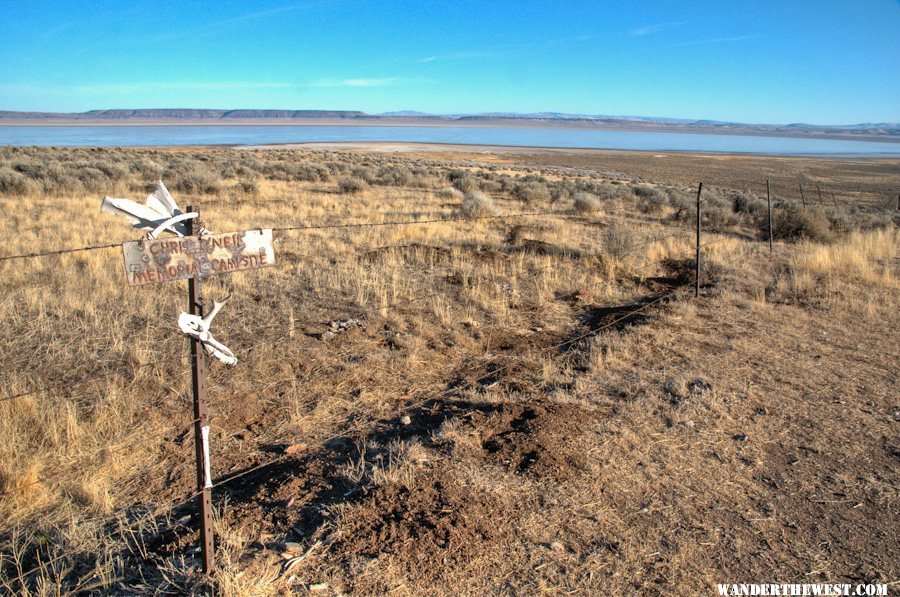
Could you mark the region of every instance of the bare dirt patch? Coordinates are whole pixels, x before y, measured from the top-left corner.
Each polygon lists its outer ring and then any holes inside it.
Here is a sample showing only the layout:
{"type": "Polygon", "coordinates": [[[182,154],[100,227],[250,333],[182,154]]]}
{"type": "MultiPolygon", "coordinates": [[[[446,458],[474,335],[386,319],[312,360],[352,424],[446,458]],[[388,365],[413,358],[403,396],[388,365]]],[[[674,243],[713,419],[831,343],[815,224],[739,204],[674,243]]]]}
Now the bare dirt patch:
{"type": "Polygon", "coordinates": [[[493,415],[472,422],[482,440],[483,457],[486,461],[498,464],[509,472],[557,481],[562,481],[585,470],[584,455],[573,440],[590,429],[596,415],[576,405],[540,402],[525,404],[503,404],[493,415]]]}

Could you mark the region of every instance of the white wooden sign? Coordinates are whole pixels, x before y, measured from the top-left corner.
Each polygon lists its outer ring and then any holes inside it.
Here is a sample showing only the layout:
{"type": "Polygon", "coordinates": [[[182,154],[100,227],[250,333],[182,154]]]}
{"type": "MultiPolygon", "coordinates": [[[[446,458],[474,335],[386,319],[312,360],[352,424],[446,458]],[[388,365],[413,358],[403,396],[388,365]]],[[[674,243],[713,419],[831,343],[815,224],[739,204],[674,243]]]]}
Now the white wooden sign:
{"type": "Polygon", "coordinates": [[[207,276],[275,265],[272,229],[262,229],[238,232],[149,240],[129,241],[122,244],[127,278],[131,286],[162,283],[191,278],[196,274],[207,276]]]}

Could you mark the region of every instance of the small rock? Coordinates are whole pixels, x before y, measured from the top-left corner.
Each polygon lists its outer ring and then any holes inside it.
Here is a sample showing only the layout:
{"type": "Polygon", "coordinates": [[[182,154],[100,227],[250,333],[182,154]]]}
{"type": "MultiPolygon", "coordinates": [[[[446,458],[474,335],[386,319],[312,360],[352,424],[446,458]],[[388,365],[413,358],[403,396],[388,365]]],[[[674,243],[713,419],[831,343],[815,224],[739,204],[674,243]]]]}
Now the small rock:
{"type": "Polygon", "coordinates": [[[702,395],[711,390],[712,390],[712,385],[708,382],[701,378],[697,378],[689,384],[688,388],[690,393],[694,395],[702,395]]]}
{"type": "Polygon", "coordinates": [[[306,443],[296,443],[286,447],[284,450],[285,454],[289,454],[289,455],[298,453],[306,450],[308,446],[306,443]]]}
{"type": "Polygon", "coordinates": [[[303,547],[301,544],[294,542],[285,542],[284,545],[285,551],[289,553],[298,553],[303,551],[303,547]]]}
{"type": "Polygon", "coordinates": [[[554,551],[561,552],[565,551],[565,548],[564,544],[558,541],[553,541],[550,545],[550,549],[554,551]]]}
{"type": "Polygon", "coordinates": [[[319,584],[314,584],[309,587],[311,591],[323,591],[328,589],[329,587],[328,583],[317,583],[319,584]]]}
{"type": "Polygon", "coordinates": [[[406,415],[405,415],[401,417],[400,421],[402,425],[409,425],[411,424],[411,420],[410,416],[406,415]]]}
{"type": "Polygon", "coordinates": [[[349,319],[345,320],[336,320],[328,322],[328,329],[319,334],[319,338],[323,340],[329,340],[335,335],[353,328],[357,327],[361,329],[365,329],[366,325],[364,321],[356,319],[349,319]]]}
{"type": "Polygon", "coordinates": [[[583,302],[581,303],[591,302],[593,298],[592,294],[589,289],[580,288],[573,293],[573,300],[577,302],[583,302]]]}

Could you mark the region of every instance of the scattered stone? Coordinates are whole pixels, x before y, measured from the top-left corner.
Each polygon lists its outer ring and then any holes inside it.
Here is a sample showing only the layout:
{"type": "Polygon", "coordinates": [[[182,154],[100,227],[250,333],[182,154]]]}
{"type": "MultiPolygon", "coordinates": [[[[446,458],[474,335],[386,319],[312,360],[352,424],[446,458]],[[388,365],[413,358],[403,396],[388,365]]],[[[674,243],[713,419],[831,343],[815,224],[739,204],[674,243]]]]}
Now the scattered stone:
{"type": "Polygon", "coordinates": [[[590,290],[585,288],[579,288],[573,293],[572,298],[575,302],[584,303],[588,303],[593,300],[593,296],[590,290]]]}
{"type": "Polygon", "coordinates": [[[708,392],[712,390],[712,385],[708,382],[702,378],[698,378],[689,383],[689,390],[690,394],[694,395],[701,396],[708,392]]]}
{"type": "Polygon", "coordinates": [[[191,519],[191,515],[186,515],[176,520],[176,524],[183,526],[187,526],[191,519]]]}
{"type": "Polygon", "coordinates": [[[406,415],[405,415],[401,417],[400,421],[402,425],[409,425],[411,424],[411,420],[410,416],[406,415]]]}
{"type": "Polygon", "coordinates": [[[329,587],[328,583],[317,583],[319,584],[314,584],[310,586],[310,590],[313,591],[317,591],[315,592],[327,590],[329,587]]]}
{"type": "Polygon", "coordinates": [[[284,547],[285,551],[289,553],[298,553],[303,551],[303,547],[301,544],[294,542],[285,542],[284,547]]]}
{"type": "Polygon", "coordinates": [[[561,552],[565,551],[565,547],[564,544],[558,541],[553,541],[550,545],[550,549],[557,552],[561,552]]]}
{"type": "Polygon", "coordinates": [[[285,454],[289,454],[290,455],[298,453],[306,450],[308,446],[306,443],[296,443],[286,447],[284,450],[285,454]]]}
{"type": "Polygon", "coordinates": [[[354,328],[366,329],[366,325],[364,321],[356,319],[347,319],[345,320],[335,320],[328,323],[328,329],[319,334],[319,338],[322,340],[328,340],[332,338],[336,335],[354,328]]]}

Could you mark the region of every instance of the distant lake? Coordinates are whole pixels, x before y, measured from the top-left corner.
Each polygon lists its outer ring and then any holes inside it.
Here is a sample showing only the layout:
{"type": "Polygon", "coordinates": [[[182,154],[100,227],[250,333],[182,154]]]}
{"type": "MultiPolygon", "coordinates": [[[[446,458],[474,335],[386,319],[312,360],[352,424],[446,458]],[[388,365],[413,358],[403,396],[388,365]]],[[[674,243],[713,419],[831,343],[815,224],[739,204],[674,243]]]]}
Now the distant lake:
{"type": "Polygon", "coordinates": [[[117,126],[0,126],[0,145],[27,146],[150,146],[247,145],[319,142],[384,142],[437,143],[534,147],[761,154],[782,155],[900,157],[900,143],[847,140],[681,133],[592,130],[540,127],[366,126],[287,125],[241,126],[117,126]]]}

